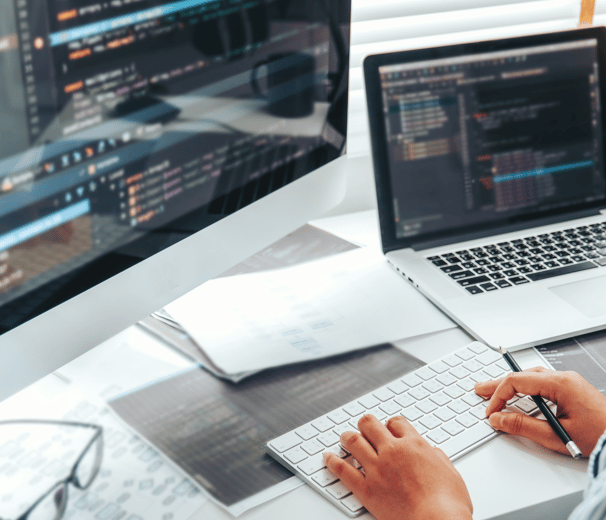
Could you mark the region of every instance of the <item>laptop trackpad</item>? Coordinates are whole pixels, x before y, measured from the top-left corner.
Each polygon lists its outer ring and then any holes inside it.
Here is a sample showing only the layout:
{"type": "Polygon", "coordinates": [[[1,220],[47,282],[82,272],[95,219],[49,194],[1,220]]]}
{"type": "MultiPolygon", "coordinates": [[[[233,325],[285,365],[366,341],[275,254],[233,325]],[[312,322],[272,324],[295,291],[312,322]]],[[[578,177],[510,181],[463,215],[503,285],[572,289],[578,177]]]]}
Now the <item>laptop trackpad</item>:
{"type": "Polygon", "coordinates": [[[606,276],[595,278],[567,284],[550,288],[549,290],[587,316],[591,318],[600,316],[606,314],[606,276]]]}

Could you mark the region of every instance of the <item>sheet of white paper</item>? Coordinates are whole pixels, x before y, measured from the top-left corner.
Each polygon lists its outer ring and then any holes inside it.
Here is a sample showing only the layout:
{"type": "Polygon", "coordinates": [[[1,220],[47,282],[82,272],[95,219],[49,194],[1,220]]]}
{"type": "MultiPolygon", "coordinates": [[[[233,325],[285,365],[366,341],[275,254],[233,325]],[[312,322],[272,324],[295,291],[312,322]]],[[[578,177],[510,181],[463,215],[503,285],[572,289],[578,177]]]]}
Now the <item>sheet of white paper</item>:
{"type": "Polygon", "coordinates": [[[335,355],[348,351],[455,327],[456,325],[413,288],[401,280],[378,251],[363,248],[285,269],[211,280],[167,306],[166,310],[206,352],[216,365],[227,373],[237,373],[335,355]]]}
{"type": "MultiPolygon", "coordinates": [[[[104,401],[83,393],[74,385],[68,385],[51,399],[41,388],[40,399],[31,399],[35,395],[30,392],[26,400],[16,397],[0,406],[0,416],[3,420],[26,418],[60,420],[99,424],[103,427],[104,453],[99,473],[88,489],[82,490],[70,485],[68,505],[63,520],[186,520],[205,503],[206,499],[192,480],[175,468],[147,443],[131,432],[112,414],[104,401]]],[[[17,511],[31,504],[60,479],[65,478],[79,453],[91,437],[90,430],[42,425],[37,427],[17,424],[11,427],[0,425],[0,509],[7,512],[12,503],[17,511]]]]}

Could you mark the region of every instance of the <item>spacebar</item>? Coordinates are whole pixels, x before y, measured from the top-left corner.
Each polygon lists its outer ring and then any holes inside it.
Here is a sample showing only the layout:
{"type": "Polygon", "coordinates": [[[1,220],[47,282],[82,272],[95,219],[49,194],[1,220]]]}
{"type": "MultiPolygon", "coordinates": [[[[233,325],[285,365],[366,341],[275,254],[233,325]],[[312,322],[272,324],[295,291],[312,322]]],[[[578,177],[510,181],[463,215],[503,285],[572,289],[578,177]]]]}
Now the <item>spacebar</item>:
{"type": "Polygon", "coordinates": [[[557,276],[571,273],[599,267],[597,265],[589,261],[579,263],[545,271],[541,271],[525,275],[533,281],[537,281],[557,276]]]}
{"type": "Polygon", "coordinates": [[[457,454],[464,450],[489,437],[496,436],[495,430],[483,421],[482,421],[441,444],[435,446],[442,449],[449,458],[453,458],[457,454]]]}

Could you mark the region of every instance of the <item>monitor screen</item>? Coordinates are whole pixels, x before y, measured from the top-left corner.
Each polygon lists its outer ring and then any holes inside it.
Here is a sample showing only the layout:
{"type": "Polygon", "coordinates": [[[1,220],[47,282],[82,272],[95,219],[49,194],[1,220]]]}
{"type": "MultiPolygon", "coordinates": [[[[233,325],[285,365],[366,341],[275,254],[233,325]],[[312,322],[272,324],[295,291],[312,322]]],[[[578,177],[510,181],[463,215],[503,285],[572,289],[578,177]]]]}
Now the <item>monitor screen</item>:
{"type": "Polygon", "coordinates": [[[0,10],[0,332],[4,333],[51,309],[302,177],[345,153],[350,4],[346,1],[293,0],[3,0],[0,10]]]}
{"type": "Polygon", "coordinates": [[[604,172],[603,139],[598,40],[594,35],[580,36],[572,41],[539,41],[534,45],[517,43],[510,48],[482,49],[480,43],[469,53],[457,48],[448,56],[406,61],[379,66],[381,93],[396,239],[424,240],[446,236],[454,229],[470,232],[483,226],[512,223],[518,220],[542,217],[603,202],[606,195],[604,172]]]}

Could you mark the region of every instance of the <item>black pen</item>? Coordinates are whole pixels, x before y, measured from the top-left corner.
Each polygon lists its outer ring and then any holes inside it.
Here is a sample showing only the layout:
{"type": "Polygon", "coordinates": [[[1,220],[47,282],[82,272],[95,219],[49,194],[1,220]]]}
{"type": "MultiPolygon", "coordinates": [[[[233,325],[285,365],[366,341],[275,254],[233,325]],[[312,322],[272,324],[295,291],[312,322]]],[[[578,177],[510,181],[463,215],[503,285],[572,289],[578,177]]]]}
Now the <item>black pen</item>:
{"type": "MultiPolygon", "coordinates": [[[[537,395],[531,396],[531,397],[538,407],[553,430],[558,436],[564,444],[575,460],[581,458],[582,454],[579,449],[550,409],[541,396],[537,395]]],[[[503,357],[514,373],[515,372],[521,372],[522,370],[512,356],[505,349],[501,347],[500,350],[503,357]]]]}

